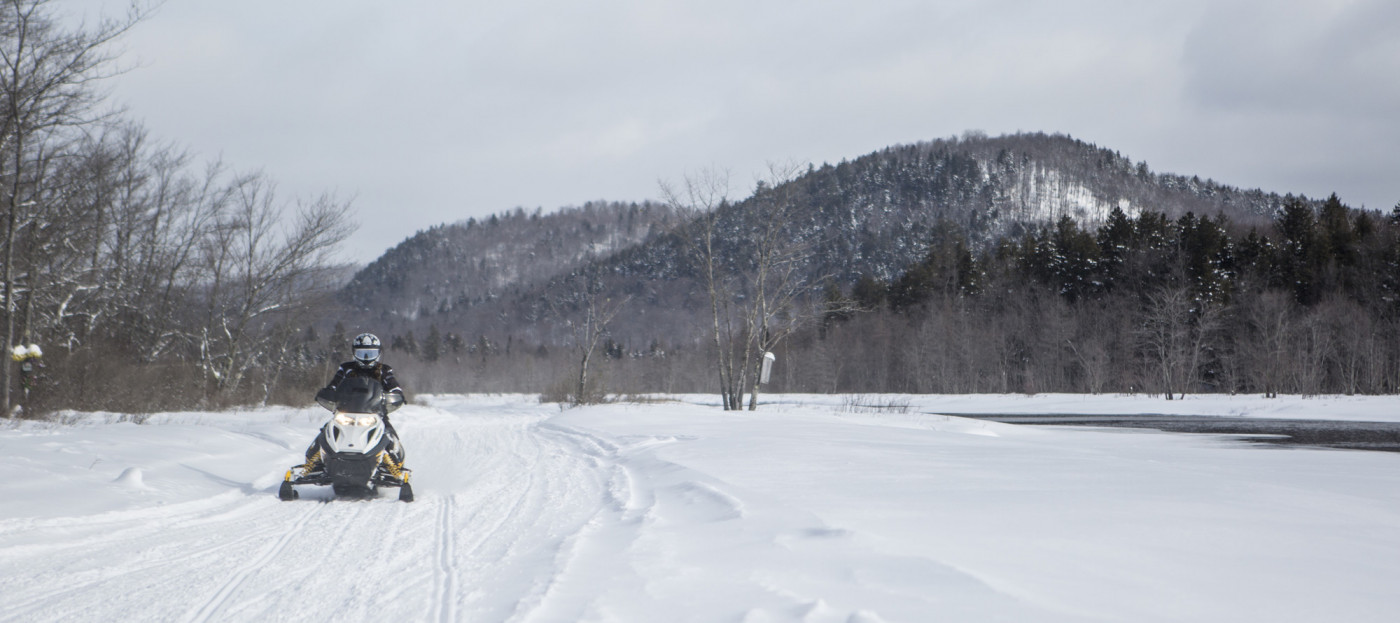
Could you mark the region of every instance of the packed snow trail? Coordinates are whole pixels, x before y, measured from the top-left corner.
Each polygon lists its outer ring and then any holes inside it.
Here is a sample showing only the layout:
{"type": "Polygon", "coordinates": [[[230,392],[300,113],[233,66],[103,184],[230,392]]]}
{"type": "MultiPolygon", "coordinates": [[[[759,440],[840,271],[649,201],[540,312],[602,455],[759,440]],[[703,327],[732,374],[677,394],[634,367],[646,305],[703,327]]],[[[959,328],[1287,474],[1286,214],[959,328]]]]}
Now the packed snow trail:
{"type": "MultiPolygon", "coordinates": [[[[873,623],[879,621],[1386,621],[1400,603],[1392,588],[1400,578],[1400,454],[1262,449],[1217,437],[1025,427],[914,413],[850,413],[836,397],[783,398],[758,413],[726,413],[688,397],[680,401],[561,410],[526,397],[434,396],[396,412],[418,501],[399,503],[391,488],[372,501],[333,500],[329,488],[301,487],[301,500],[280,502],[275,489],[326,414],[318,409],[160,415],[143,426],[103,413],[74,418],[75,425],[31,423],[0,426],[0,621],[690,621],[873,623]]],[[[1353,411],[1398,412],[1394,399],[1353,411]]]]}
{"type": "Polygon", "coordinates": [[[7,521],[0,525],[0,620],[179,620],[183,621],[272,620],[507,620],[539,602],[557,570],[552,563],[566,541],[600,510],[606,484],[595,460],[572,450],[565,435],[537,431],[543,415],[496,412],[488,415],[409,408],[399,418],[419,494],[416,503],[399,503],[390,490],[377,500],[331,502],[329,488],[302,487],[302,500],[284,503],[269,494],[294,453],[264,467],[255,481],[209,499],[91,516],[7,521]]]}

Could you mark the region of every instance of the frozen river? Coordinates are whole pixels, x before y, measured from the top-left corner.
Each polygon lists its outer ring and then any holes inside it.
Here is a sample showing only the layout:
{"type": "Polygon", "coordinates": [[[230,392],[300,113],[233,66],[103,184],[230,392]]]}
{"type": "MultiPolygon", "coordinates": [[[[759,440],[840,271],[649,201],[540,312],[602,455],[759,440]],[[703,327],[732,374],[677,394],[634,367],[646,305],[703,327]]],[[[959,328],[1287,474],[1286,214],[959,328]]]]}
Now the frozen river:
{"type": "Polygon", "coordinates": [[[1279,419],[1192,415],[1129,415],[1073,414],[1034,415],[1022,414],[971,414],[964,417],[1014,424],[1152,429],[1168,432],[1245,436],[1246,441],[1276,445],[1295,445],[1327,448],[1400,452],[1400,423],[1334,420],[1279,419]]]}

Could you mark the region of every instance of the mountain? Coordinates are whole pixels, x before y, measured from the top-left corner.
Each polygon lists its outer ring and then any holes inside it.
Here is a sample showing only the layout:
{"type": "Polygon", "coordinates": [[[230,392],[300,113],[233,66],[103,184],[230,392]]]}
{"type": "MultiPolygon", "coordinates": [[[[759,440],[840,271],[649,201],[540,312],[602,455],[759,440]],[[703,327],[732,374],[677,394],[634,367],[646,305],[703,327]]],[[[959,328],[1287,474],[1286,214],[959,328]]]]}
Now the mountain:
{"type": "MultiPolygon", "coordinates": [[[[846,289],[863,275],[889,281],[924,256],[935,230],[952,226],[979,249],[1068,215],[1090,228],[1118,207],[1131,216],[1150,209],[1173,218],[1183,214],[1222,215],[1238,223],[1264,223],[1289,198],[1259,190],[1243,190],[1195,177],[1156,173],[1117,152],[1065,136],[1035,133],[993,137],[971,135],[887,148],[850,161],[811,167],[783,186],[793,203],[784,234],[814,250],[802,268],[816,289],[818,279],[846,289]]],[[[343,294],[366,319],[380,323],[384,332],[428,331],[429,327],[495,342],[560,343],[566,336],[545,321],[548,297],[583,262],[598,262],[607,270],[613,287],[634,297],[615,327],[616,335],[637,345],[661,339],[696,342],[692,311],[709,305],[697,293],[695,267],[685,260],[680,238],[666,231],[678,219],[662,205],[593,203],[547,215],[519,210],[483,223],[472,221],[435,228],[406,240],[358,274],[343,294]]],[[[721,256],[736,257],[759,209],[757,196],[721,206],[717,219],[721,256]]]]}
{"type": "Polygon", "coordinates": [[[634,203],[591,202],[544,215],[540,209],[530,213],[520,208],[479,221],[473,219],[434,227],[409,237],[357,273],[339,295],[342,302],[367,321],[391,323],[395,326],[411,326],[417,319],[452,314],[454,310],[511,296],[588,260],[606,256],[642,242],[672,227],[675,215],[664,205],[652,202],[634,203]]]}

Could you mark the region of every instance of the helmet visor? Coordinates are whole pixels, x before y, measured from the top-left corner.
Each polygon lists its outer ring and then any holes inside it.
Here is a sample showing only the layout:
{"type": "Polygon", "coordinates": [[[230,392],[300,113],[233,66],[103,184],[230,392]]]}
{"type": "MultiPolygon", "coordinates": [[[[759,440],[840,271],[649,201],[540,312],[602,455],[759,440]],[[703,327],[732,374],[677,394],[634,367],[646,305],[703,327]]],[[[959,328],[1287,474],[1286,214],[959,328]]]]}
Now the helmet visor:
{"type": "Polygon", "coordinates": [[[379,359],[380,349],[376,348],[357,348],[353,350],[355,359],[364,362],[370,362],[379,359]]]}

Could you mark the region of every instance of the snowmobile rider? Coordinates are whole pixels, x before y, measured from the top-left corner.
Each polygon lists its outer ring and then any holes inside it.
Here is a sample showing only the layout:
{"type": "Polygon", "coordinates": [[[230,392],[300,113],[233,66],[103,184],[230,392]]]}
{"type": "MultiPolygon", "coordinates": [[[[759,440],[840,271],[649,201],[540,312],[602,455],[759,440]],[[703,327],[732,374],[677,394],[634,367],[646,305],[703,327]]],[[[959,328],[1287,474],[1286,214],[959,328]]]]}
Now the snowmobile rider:
{"type": "MultiPolygon", "coordinates": [[[[323,391],[333,390],[347,378],[358,377],[368,377],[379,381],[386,394],[397,394],[402,401],[403,392],[390,366],[380,361],[381,342],[374,334],[364,333],[354,338],[352,343],[353,353],[353,360],[341,364],[333,378],[323,391]]],[[[387,436],[392,440],[388,452],[398,464],[403,465],[404,453],[396,432],[387,414],[382,416],[387,436]]],[[[322,467],[318,450],[324,431],[312,443],[306,452],[308,471],[316,471],[322,467]]]]}

